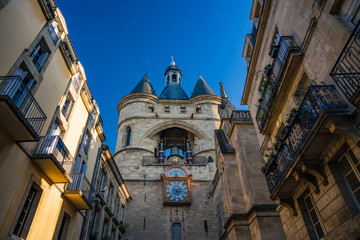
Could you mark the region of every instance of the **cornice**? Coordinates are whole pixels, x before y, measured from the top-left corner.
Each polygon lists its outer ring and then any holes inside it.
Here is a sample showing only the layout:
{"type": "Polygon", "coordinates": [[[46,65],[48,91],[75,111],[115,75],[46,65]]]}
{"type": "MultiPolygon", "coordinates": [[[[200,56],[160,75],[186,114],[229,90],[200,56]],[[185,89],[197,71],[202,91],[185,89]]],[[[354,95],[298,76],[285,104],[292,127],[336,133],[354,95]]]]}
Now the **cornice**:
{"type": "Polygon", "coordinates": [[[264,38],[263,37],[268,20],[272,0],[264,0],[263,6],[261,11],[259,23],[256,37],[253,50],[252,49],[251,59],[248,70],[247,74],[243,93],[241,101],[242,106],[243,105],[247,105],[249,94],[251,89],[253,89],[252,84],[253,86],[253,76],[255,71],[256,71],[255,67],[258,60],[260,48],[262,44],[266,39],[264,38]]]}

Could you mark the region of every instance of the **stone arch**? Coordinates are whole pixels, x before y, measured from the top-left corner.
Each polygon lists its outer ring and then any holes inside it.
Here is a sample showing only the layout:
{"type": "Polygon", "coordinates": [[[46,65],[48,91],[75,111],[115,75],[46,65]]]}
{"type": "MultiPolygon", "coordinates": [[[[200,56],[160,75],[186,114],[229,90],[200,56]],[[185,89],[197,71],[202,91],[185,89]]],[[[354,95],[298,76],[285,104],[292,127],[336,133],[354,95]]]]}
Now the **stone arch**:
{"type": "Polygon", "coordinates": [[[353,123],[348,119],[344,120],[346,121],[329,121],[328,125],[327,123],[327,128],[329,129],[332,134],[344,137],[344,138],[349,140],[353,142],[357,145],[360,146],[360,133],[359,131],[353,123]]]}
{"type": "Polygon", "coordinates": [[[158,133],[166,129],[175,127],[180,128],[181,128],[190,132],[201,139],[211,140],[207,135],[207,134],[202,131],[195,128],[190,124],[185,123],[177,121],[169,121],[164,123],[158,124],[161,125],[145,132],[144,137],[151,138],[158,133]]]}

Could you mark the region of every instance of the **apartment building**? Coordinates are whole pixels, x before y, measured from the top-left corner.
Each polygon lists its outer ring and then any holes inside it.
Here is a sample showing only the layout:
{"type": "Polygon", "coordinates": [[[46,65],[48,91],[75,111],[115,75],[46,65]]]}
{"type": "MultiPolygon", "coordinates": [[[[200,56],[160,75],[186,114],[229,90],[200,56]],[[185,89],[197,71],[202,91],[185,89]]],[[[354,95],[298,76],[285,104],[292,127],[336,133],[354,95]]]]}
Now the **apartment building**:
{"type": "Polygon", "coordinates": [[[360,34],[359,23],[360,12],[359,8],[360,2],[355,0],[309,0],[301,1],[279,0],[253,0],[250,18],[253,22],[252,32],[246,36],[243,56],[249,66],[241,104],[248,104],[264,160],[262,169],[266,179],[271,199],[276,201],[280,206],[278,210],[287,239],[360,239],[360,180],[359,161],[360,157],[359,140],[359,83],[360,49],[359,38],[360,34]]]}
{"type": "MultiPolygon", "coordinates": [[[[0,88],[0,191],[0,239],[79,239],[86,230],[82,228],[84,220],[92,214],[89,210],[95,208],[98,194],[94,180],[94,174],[98,163],[107,160],[111,154],[102,144],[106,139],[102,126],[100,112],[88,86],[85,72],[75,53],[69,38],[65,20],[53,0],[12,0],[0,2],[0,88]]],[[[125,206],[126,200],[130,197],[124,185],[119,185],[121,178],[119,171],[112,167],[108,172],[115,174],[118,180],[113,182],[113,190],[108,199],[119,199],[125,206]]],[[[116,240],[121,237],[118,233],[116,240]]],[[[110,236],[115,240],[115,235],[110,236]]]]}

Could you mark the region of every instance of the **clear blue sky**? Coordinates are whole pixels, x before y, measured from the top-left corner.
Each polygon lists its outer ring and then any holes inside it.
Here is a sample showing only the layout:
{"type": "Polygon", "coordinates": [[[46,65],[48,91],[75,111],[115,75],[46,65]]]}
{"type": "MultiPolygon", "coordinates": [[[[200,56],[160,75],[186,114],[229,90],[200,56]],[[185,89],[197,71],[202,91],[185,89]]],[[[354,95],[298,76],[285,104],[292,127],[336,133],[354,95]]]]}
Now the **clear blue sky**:
{"type": "Polygon", "coordinates": [[[240,104],[245,81],[247,68],[242,55],[246,33],[250,33],[252,24],[249,18],[252,1],[230,0],[225,1],[211,0],[186,0],[180,1],[166,0],[148,1],[144,0],[136,1],[110,0],[106,1],[62,0],[56,0],[57,5],[65,17],[71,40],[78,58],[84,66],[91,92],[99,105],[101,114],[104,121],[104,129],[107,139],[106,143],[114,152],[117,136],[117,125],[118,119],[117,104],[121,98],[130,93],[137,83],[145,75],[147,61],[149,77],[158,97],[164,87],[164,70],[170,65],[171,55],[183,74],[182,87],[190,97],[199,75],[199,67],[202,76],[214,91],[219,95],[219,81],[223,82],[227,93],[232,103],[239,109],[248,109],[240,104]]]}

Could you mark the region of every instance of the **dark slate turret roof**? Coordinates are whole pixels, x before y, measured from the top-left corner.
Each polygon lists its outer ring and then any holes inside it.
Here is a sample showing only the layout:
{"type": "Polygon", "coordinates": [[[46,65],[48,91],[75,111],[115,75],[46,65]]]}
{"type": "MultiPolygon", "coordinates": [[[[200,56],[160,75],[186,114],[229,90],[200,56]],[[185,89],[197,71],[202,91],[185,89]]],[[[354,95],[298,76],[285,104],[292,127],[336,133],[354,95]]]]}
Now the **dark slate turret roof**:
{"type": "Polygon", "coordinates": [[[200,76],[198,80],[192,93],[191,99],[192,98],[199,95],[216,95],[213,91],[201,76],[200,76]]]}
{"type": "Polygon", "coordinates": [[[147,75],[146,73],[144,76],[131,92],[132,93],[146,93],[156,95],[155,92],[154,88],[153,88],[147,75]]]}
{"type": "Polygon", "coordinates": [[[180,84],[176,83],[171,84],[171,83],[167,85],[162,92],[159,98],[162,99],[175,99],[188,100],[189,98],[185,92],[182,88],[180,84]]]}

